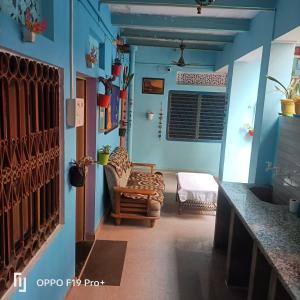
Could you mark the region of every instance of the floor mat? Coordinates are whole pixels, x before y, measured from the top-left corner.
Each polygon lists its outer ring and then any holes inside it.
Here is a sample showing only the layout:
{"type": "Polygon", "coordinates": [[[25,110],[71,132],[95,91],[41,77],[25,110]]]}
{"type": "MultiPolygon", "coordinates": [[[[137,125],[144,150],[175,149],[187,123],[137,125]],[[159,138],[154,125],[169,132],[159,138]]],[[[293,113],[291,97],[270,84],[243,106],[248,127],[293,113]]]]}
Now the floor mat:
{"type": "Polygon", "coordinates": [[[75,273],[78,277],[84,265],[90,251],[92,247],[94,241],[79,241],[81,242],[76,242],[76,266],[75,273]]]}
{"type": "Polygon", "coordinates": [[[104,282],[104,285],[116,286],[120,286],[122,274],[126,252],[127,245],[127,241],[96,240],[87,262],[82,274],[81,278],[82,281],[86,279],[92,281],[104,282]]]}

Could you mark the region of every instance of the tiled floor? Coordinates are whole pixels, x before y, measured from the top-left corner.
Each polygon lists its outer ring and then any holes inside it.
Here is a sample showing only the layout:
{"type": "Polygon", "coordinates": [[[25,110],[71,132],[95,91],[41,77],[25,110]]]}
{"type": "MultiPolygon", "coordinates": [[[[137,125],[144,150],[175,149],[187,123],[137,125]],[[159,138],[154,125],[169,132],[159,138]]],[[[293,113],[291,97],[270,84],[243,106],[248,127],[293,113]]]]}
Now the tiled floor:
{"type": "Polygon", "coordinates": [[[120,287],[107,286],[95,287],[76,287],[71,290],[67,298],[69,300],[79,299],[130,300],[241,300],[246,298],[245,293],[228,290],[224,282],[225,270],[224,255],[212,252],[212,247],[215,217],[189,213],[178,216],[175,203],[176,177],[170,174],[165,176],[166,188],[166,196],[161,218],[152,229],[147,224],[143,224],[136,221],[123,221],[122,226],[116,226],[111,222],[106,223],[97,234],[96,239],[127,240],[128,244],[122,279],[120,287]]]}

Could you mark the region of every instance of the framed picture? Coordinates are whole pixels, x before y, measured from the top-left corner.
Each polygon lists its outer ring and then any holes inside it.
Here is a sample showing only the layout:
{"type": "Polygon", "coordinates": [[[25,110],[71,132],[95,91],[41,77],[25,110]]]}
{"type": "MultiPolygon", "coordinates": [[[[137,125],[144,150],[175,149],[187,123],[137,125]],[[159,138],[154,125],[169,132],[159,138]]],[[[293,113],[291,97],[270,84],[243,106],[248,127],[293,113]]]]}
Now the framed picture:
{"type": "Polygon", "coordinates": [[[112,91],[111,100],[110,104],[106,110],[105,108],[105,135],[119,126],[119,100],[120,88],[114,85],[113,86],[112,91]]]}
{"type": "Polygon", "coordinates": [[[164,94],[164,79],[158,78],[143,78],[142,89],[142,93],[147,94],[164,94]]]}

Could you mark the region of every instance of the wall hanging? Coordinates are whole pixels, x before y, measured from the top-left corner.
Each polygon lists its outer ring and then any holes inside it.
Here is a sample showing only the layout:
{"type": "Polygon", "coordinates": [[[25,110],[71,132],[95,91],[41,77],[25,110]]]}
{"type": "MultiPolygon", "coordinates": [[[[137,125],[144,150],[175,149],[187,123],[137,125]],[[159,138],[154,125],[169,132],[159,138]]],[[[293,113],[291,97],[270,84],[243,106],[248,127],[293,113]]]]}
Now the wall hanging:
{"type": "Polygon", "coordinates": [[[119,123],[119,109],[120,103],[119,98],[120,90],[118,86],[112,85],[112,91],[111,98],[109,106],[105,109],[105,134],[106,134],[118,127],[119,123]]]}
{"type": "Polygon", "coordinates": [[[29,7],[28,6],[25,12],[25,26],[22,27],[23,39],[24,42],[35,42],[37,33],[38,34],[42,34],[40,33],[44,32],[47,27],[47,21],[45,20],[40,21],[34,20],[29,7]]]}
{"type": "Polygon", "coordinates": [[[162,101],[161,104],[159,116],[159,127],[158,125],[159,129],[158,132],[158,136],[160,140],[162,139],[162,135],[163,119],[163,114],[162,101]]]}
{"type": "Polygon", "coordinates": [[[158,78],[143,78],[142,83],[142,93],[147,94],[164,94],[164,79],[158,78]]]}
{"type": "Polygon", "coordinates": [[[85,57],[86,57],[86,64],[88,68],[94,68],[95,65],[97,61],[97,49],[94,47],[92,47],[89,53],[87,53],[85,57]]]}
{"type": "Polygon", "coordinates": [[[154,118],[154,113],[152,112],[147,112],[146,115],[148,120],[152,121],[154,118]]]}
{"type": "Polygon", "coordinates": [[[178,85],[182,85],[203,86],[211,86],[222,87],[226,87],[228,74],[226,73],[221,73],[193,72],[183,72],[181,71],[176,73],[176,84],[178,85]]]}

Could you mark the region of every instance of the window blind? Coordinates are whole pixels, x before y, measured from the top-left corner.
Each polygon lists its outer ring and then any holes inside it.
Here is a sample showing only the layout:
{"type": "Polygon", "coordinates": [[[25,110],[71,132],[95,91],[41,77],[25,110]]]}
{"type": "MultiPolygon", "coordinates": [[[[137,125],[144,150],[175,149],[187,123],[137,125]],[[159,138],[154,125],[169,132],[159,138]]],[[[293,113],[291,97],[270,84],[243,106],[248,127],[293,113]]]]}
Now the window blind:
{"type": "Polygon", "coordinates": [[[197,141],[209,140],[210,141],[222,141],[223,137],[224,125],[227,104],[225,93],[208,93],[186,92],[170,91],[169,96],[168,116],[167,137],[168,140],[197,141]]]}

